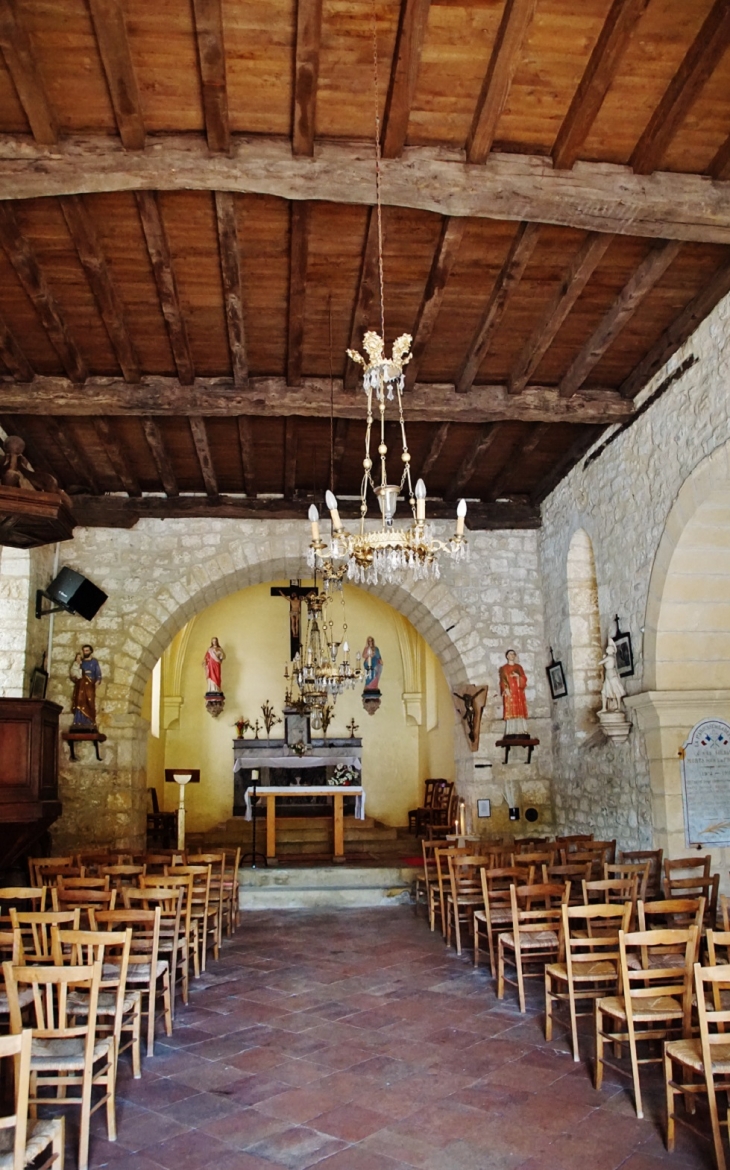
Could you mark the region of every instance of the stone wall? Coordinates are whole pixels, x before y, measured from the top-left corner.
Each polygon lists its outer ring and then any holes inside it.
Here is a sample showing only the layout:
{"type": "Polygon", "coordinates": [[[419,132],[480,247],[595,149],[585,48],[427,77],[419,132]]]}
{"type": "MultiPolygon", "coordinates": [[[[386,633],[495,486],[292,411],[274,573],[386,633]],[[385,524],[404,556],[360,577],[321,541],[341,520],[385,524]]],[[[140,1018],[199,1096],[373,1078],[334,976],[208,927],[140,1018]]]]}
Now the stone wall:
{"type": "Polygon", "coordinates": [[[0,697],[27,697],[33,668],[41,665],[42,655],[48,644],[49,618],[36,619],[35,614],[36,589],[47,587],[52,576],[53,548],[49,547],[27,550],[0,546],[0,697]]]}

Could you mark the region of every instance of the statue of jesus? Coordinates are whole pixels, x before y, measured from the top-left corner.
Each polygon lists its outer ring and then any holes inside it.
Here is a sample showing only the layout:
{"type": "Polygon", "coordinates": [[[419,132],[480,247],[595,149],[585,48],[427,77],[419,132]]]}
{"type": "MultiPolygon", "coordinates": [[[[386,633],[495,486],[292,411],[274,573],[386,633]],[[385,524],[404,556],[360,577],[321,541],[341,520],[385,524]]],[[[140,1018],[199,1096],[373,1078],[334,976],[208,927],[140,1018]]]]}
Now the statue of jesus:
{"type": "Polygon", "coordinates": [[[213,637],[202,664],[206,672],[206,694],[222,693],[222,674],[221,665],[226,656],[217,638],[213,637]]]}

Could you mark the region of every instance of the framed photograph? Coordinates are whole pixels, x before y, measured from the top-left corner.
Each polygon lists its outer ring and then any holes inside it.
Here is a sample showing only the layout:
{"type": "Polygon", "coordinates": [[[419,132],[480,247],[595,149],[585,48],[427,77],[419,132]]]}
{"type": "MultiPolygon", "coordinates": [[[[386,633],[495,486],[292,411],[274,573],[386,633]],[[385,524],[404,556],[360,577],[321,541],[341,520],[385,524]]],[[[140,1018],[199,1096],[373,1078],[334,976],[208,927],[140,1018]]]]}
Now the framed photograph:
{"type": "Polygon", "coordinates": [[[616,663],[619,676],[623,677],[634,675],[634,664],[631,640],[631,635],[627,632],[620,632],[618,628],[613,640],[616,646],[616,663]]]}
{"type": "Polygon", "coordinates": [[[546,669],[549,684],[552,698],[555,699],[566,696],[568,692],[564,673],[562,663],[553,661],[546,669]]]}
{"type": "Polygon", "coordinates": [[[477,799],[477,813],[479,818],[486,818],[491,817],[491,799],[477,799]]]}
{"type": "Polygon", "coordinates": [[[32,673],[30,684],[30,699],[45,699],[48,681],[48,674],[46,670],[40,667],[35,667],[32,673]]]}

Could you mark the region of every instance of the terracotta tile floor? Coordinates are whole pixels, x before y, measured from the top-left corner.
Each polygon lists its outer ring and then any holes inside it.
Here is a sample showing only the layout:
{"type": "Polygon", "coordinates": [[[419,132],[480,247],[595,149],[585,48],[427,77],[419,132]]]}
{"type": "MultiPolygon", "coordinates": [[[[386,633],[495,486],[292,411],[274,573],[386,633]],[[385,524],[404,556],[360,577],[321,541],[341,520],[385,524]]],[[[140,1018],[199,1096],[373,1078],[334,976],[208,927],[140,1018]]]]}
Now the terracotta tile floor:
{"type": "MultiPolygon", "coordinates": [[[[372,911],[250,913],[203,978],[193,983],[189,1008],[179,1008],[173,1037],[158,1042],[154,1057],[145,1061],[142,1081],[134,1081],[123,1059],[118,1090],[118,1142],[107,1143],[103,1110],[92,1118],[91,1167],[118,1170],[269,1170],[273,1168],[339,1170],[623,1170],[687,1170],[714,1165],[710,1145],[680,1129],[676,1154],[664,1150],[661,1074],[650,1067],[644,1078],[647,1119],[639,1122],[623,1081],[611,1079],[600,1094],[593,1091],[587,1064],[573,1064],[561,1029],[552,1044],[544,1043],[539,987],[533,986],[528,1014],[520,1016],[513,997],[498,1005],[486,970],[475,972],[467,955],[459,959],[406,907],[372,911]]],[[[76,1166],[75,1130],[69,1134],[69,1168],[76,1166]]]]}

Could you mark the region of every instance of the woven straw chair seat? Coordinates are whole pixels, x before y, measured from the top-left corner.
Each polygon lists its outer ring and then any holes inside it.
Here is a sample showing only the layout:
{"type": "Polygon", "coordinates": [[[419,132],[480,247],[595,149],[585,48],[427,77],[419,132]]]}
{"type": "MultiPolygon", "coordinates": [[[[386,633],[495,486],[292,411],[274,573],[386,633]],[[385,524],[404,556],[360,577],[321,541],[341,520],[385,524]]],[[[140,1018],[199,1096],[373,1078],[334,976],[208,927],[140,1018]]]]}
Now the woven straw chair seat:
{"type": "MultiPolygon", "coordinates": [[[[29,1005],[33,1000],[33,988],[26,988],[24,989],[19,989],[18,998],[21,1009],[29,1005]]],[[[0,991],[0,1015],[9,1015],[9,1007],[7,995],[4,991],[0,991]]]]}
{"type": "MultiPolygon", "coordinates": [[[[638,998],[632,996],[633,1017],[636,1022],[650,1022],[658,1017],[676,1019],[681,1019],[683,1014],[681,1003],[672,997],[657,995],[656,997],[638,998]]],[[[600,1000],[600,1009],[610,1016],[622,1020],[626,1020],[626,1012],[623,997],[608,997],[600,1000]]]]}
{"type": "MultiPolygon", "coordinates": [[[[116,1011],[116,991],[109,990],[99,992],[97,1011],[99,1015],[113,1015],[116,1011]]],[[[88,1011],[88,999],[82,992],[72,992],[68,997],[68,1010],[78,1015],[85,1015],[88,1011]]],[[[139,1000],[140,992],[126,990],[122,1009],[124,1013],[131,1011],[139,1000]]]]}
{"type": "MultiPolygon", "coordinates": [[[[592,962],[579,963],[574,965],[574,978],[579,981],[588,978],[599,978],[603,977],[616,979],[617,973],[615,964],[606,960],[596,960],[592,962]]],[[[567,981],[567,965],[563,963],[552,963],[547,966],[546,971],[550,975],[567,981]]]]}
{"type": "MultiPolygon", "coordinates": [[[[670,968],[684,967],[684,955],[677,953],[653,953],[648,956],[648,969],[655,970],[670,968]]],[[[627,956],[627,967],[631,970],[641,970],[642,966],[641,957],[637,954],[632,953],[627,956]]]]}
{"type": "MultiPolygon", "coordinates": [[[[666,1046],[668,1052],[688,1066],[701,1073],[705,1070],[702,1058],[701,1043],[699,1039],[685,1039],[668,1042],[666,1046]]],[[[715,1074],[730,1074],[730,1042],[727,1044],[720,1044],[711,1046],[712,1062],[712,1069],[715,1074]]]]}
{"type": "MultiPolygon", "coordinates": [[[[45,1039],[34,1037],[32,1043],[31,1072],[63,1070],[67,1071],[83,1071],[85,1041],[84,1037],[57,1038],[45,1039]]],[[[96,1041],[94,1049],[94,1061],[108,1055],[112,1040],[111,1036],[96,1041]]]]}
{"type": "MultiPolygon", "coordinates": [[[[538,950],[551,946],[557,948],[559,939],[556,932],[548,930],[544,931],[527,932],[520,935],[520,947],[522,951],[533,949],[538,950]]],[[[500,935],[500,940],[503,946],[514,949],[515,945],[514,936],[511,931],[500,935]]]]}
{"type": "MultiPolygon", "coordinates": [[[[150,978],[150,963],[129,965],[127,979],[127,983],[147,983],[150,978]]],[[[163,960],[158,959],[157,966],[157,977],[161,977],[168,969],[167,963],[163,960]]]]}
{"type": "MultiPolygon", "coordinates": [[[[25,1161],[25,1165],[30,1165],[47,1147],[53,1140],[57,1132],[60,1137],[61,1119],[55,1118],[44,1120],[37,1120],[29,1119],[27,1125],[25,1161]]],[[[13,1155],[14,1129],[0,1130],[0,1170],[13,1170],[13,1155]]]]}

